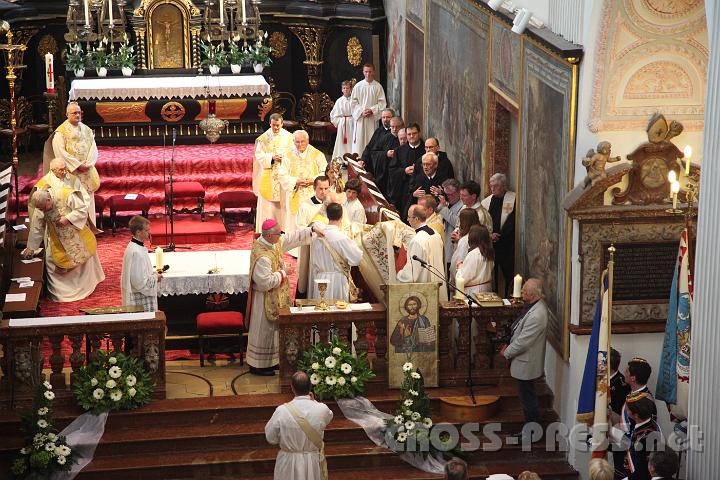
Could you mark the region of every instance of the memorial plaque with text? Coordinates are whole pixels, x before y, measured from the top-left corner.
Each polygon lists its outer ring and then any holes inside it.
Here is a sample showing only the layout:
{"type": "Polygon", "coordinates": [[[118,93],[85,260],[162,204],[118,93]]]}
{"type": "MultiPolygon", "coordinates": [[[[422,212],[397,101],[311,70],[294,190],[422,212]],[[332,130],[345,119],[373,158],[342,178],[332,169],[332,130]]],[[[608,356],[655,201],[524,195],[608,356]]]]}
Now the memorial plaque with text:
{"type": "MultiPolygon", "coordinates": [[[[655,243],[625,243],[615,244],[616,249],[613,282],[613,303],[624,302],[660,303],[668,301],[673,277],[678,248],[678,242],[659,242],[655,243]]],[[[609,260],[608,244],[603,244],[605,266],[609,260]]]]}

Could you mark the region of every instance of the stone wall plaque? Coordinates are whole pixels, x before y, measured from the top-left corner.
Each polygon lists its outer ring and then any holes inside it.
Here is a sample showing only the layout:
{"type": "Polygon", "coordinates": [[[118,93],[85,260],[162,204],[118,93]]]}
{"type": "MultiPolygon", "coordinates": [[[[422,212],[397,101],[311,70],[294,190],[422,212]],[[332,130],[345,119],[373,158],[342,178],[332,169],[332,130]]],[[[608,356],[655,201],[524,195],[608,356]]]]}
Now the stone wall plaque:
{"type": "MultiPolygon", "coordinates": [[[[668,301],[678,248],[678,242],[633,242],[614,244],[616,248],[613,281],[613,303],[624,303],[643,302],[662,303],[668,301]]],[[[609,261],[608,244],[603,244],[602,249],[604,253],[603,266],[609,261]]]]}

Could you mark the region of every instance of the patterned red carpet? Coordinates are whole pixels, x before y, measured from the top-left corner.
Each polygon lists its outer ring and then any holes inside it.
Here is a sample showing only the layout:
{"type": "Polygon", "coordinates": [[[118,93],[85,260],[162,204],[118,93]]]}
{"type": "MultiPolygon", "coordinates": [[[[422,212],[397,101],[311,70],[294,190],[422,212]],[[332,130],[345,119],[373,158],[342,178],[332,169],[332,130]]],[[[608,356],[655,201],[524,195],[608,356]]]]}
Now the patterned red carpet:
{"type": "MultiPolygon", "coordinates": [[[[106,277],[105,281],[99,284],[93,294],[86,299],[74,302],[62,303],[53,302],[46,299],[41,301],[41,311],[43,316],[79,315],[79,308],[90,307],[115,306],[121,305],[120,278],[123,254],[130,237],[129,232],[126,228],[118,231],[116,238],[107,235],[98,239],[98,252],[106,277]]],[[[253,225],[240,223],[229,225],[225,243],[192,244],[193,251],[249,250],[252,244],[253,236],[253,225]]],[[[291,291],[295,292],[296,278],[294,274],[291,278],[291,291]]],[[[286,254],[286,262],[295,265],[297,260],[286,254]]]]}

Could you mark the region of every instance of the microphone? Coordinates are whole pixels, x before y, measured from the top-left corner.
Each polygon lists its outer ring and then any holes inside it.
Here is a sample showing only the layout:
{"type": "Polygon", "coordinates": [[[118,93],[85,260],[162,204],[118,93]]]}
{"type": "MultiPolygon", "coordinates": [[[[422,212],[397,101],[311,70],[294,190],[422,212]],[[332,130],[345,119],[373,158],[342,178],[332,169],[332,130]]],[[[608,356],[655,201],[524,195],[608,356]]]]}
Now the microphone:
{"type": "Polygon", "coordinates": [[[412,255],[412,260],[414,260],[420,263],[422,266],[427,267],[428,265],[429,264],[425,261],[421,259],[416,255],[412,255]]]}
{"type": "Polygon", "coordinates": [[[172,139],[174,143],[176,140],[176,129],[177,128],[173,127],[172,132],[172,139]]]}

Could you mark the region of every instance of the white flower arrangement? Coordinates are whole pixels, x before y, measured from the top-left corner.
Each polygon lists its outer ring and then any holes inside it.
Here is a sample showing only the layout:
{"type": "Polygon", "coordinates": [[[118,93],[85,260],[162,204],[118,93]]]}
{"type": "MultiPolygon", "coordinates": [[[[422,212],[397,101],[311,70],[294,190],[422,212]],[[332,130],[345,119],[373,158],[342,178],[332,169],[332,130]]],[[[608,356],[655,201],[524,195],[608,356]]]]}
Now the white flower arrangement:
{"type": "Polygon", "coordinates": [[[411,362],[407,362],[402,366],[403,372],[410,372],[412,369],[413,371],[413,365],[411,362]]]}
{"type": "Polygon", "coordinates": [[[407,399],[403,402],[405,406],[409,407],[413,405],[413,400],[411,399],[407,399]]]}
{"type": "Polygon", "coordinates": [[[319,343],[313,346],[305,352],[302,360],[298,362],[298,369],[304,371],[309,375],[315,397],[319,400],[334,399],[346,397],[352,397],[362,394],[364,390],[364,382],[375,375],[369,368],[363,353],[354,358],[348,346],[336,339],[329,343],[319,343]]]}
{"type": "Polygon", "coordinates": [[[417,421],[421,418],[421,414],[418,412],[413,412],[411,416],[411,417],[413,421],[417,421]]]}
{"type": "Polygon", "coordinates": [[[98,412],[108,410],[136,408],[149,402],[153,386],[150,376],[139,359],[117,352],[98,351],[94,362],[80,369],[76,374],[76,380],[74,384],[74,394],[82,408],[98,412]]]}
{"type": "Polygon", "coordinates": [[[32,409],[26,417],[27,421],[23,423],[22,429],[25,437],[28,439],[27,444],[20,449],[18,455],[12,463],[11,468],[12,478],[26,479],[35,478],[50,478],[55,476],[56,472],[68,471],[75,462],[76,453],[67,445],[65,437],[55,433],[51,402],[55,397],[50,383],[46,381],[37,387],[32,409]]]}
{"type": "Polygon", "coordinates": [[[398,415],[394,417],[394,420],[396,424],[400,425],[404,423],[404,419],[403,415],[398,415]]]}
{"type": "Polygon", "coordinates": [[[415,379],[420,379],[421,377],[421,375],[420,374],[416,372],[412,372],[411,375],[412,378],[415,379]]]}

